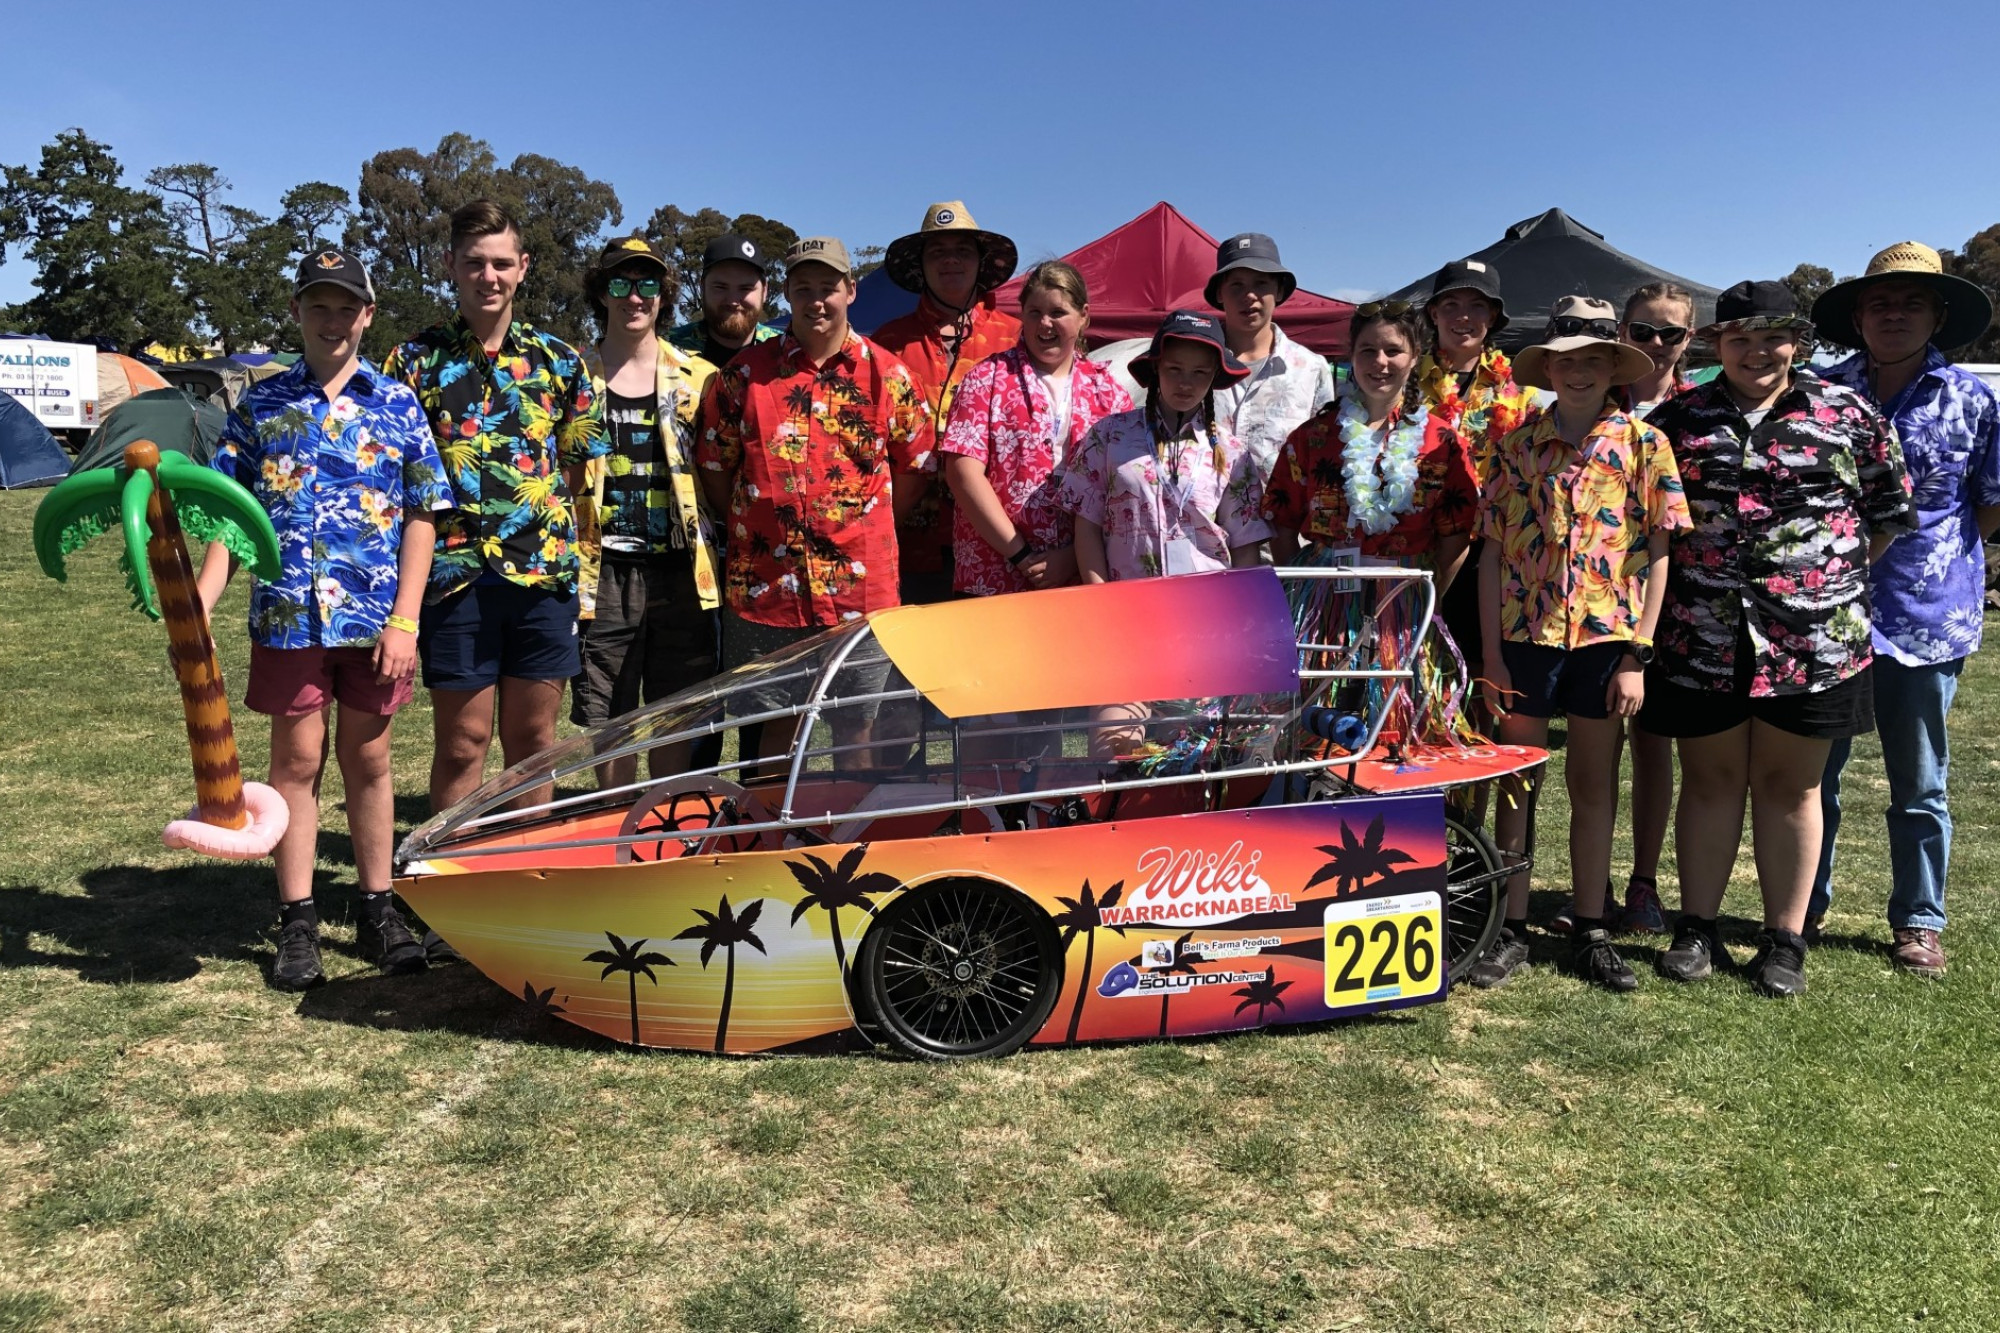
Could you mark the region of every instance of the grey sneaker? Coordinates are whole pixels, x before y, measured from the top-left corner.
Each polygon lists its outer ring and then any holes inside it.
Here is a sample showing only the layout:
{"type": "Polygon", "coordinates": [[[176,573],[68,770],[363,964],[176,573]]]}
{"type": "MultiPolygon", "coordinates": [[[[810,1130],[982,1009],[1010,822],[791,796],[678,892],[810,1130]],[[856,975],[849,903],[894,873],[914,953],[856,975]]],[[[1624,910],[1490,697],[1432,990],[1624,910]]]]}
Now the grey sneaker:
{"type": "Polygon", "coordinates": [[[1504,926],[1493,943],[1466,971],[1465,978],[1469,984],[1482,989],[1491,989],[1503,985],[1528,967],[1529,949],[1525,940],[1517,936],[1504,926]]]}
{"type": "Polygon", "coordinates": [[[427,966],[425,949],[394,907],[390,907],[379,921],[370,921],[364,916],[357,922],[356,937],[358,950],[364,959],[375,962],[384,975],[406,975],[424,971],[427,966]]]}
{"type": "Polygon", "coordinates": [[[298,920],[283,925],[277,937],[277,952],[268,983],[274,989],[290,992],[301,992],[324,984],[326,980],[321,963],[317,922],[298,920]]]}

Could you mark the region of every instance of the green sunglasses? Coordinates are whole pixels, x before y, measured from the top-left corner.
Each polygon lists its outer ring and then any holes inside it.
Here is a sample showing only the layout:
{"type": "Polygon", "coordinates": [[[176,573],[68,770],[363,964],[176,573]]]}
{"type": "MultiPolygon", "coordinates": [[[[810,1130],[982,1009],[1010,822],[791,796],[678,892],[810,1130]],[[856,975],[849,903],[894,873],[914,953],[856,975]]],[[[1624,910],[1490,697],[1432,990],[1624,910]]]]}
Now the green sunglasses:
{"type": "Polygon", "coordinates": [[[623,299],[635,293],[643,299],[654,299],[660,296],[662,289],[662,281],[656,277],[637,279],[619,276],[606,281],[606,294],[613,299],[623,299]]]}

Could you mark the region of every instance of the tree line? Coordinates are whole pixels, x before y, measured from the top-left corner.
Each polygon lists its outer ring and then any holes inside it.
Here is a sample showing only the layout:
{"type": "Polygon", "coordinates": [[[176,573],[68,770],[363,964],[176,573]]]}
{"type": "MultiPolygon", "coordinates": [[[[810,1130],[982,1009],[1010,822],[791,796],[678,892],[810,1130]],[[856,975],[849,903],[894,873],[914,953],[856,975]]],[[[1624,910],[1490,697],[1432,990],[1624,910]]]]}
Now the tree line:
{"type": "MultiPolygon", "coordinates": [[[[449,212],[474,198],[493,197],[518,217],[533,263],[515,304],[524,319],[574,341],[593,336],[593,314],[582,279],[606,238],[624,225],[625,211],[614,187],[552,157],[522,153],[503,167],[488,142],[460,133],[447,134],[432,151],[397,147],[363,162],[355,187],[307,181],[283,192],[275,217],[231,203],[232,184],[215,166],[197,162],[155,167],[133,186],[109,146],[73,127],[42,148],[39,165],[0,166],[0,265],[23,259],[36,269],[34,297],[0,309],[0,329],[132,349],[148,345],[217,344],[226,354],[258,347],[298,350],[287,307],[292,274],[305,254],[338,243],[363,258],[377,287],[378,312],[364,349],[377,358],[396,342],[450,314],[454,299],[443,263],[449,212]]],[[[776,218],[667,204],[654,209],[640,229],[672,259],[674,286],[663,303],[663,322],[698,314],[700,257],[708,241],[731,229],[755,240],[772,256],[782,255],[798,234],[776,218]]],[[[2000,223],[1941,253],[1948,269],[2000,297],[2000,223]]],[[[1785,280],[1806,306],[1836,280],[1829,268],[1801,263],[1785,280]]],[[[1966,361],[2000,361],[2000,324],[1956,355],[1966,361]]],[[[882,246],[854,250],[859,275],[880,264],[882,246]]]]}
{"type": "MultiPolygon", "coordinates": [[[[515,305],[522,318],[575,341],[595,333],[583,276],[607,238],[622,231],[626,212],[613,186],[555,158],[524,153],[503,166],[487,142],[461,133],[447,134],[432,151],[398,147],[364,161],[354,187],[309,180],[283,192],[275,217],[232,203],[233,185],[217,167],[199,162],[161,166],[132,185],[111,147],[71,128],[43,147],[38,164],[0,166],[0,264],[24,261],[35,269],[35,296],[0,310],[0,328],[133,350],[145,346],[218,345],[225,354],[259,347],[298,351],[287,307],[293,274],[305,255],[339,244],[369,265],[379,309],[363,346],[372,357],[453,311],[453,295],[443,261],[451,210],[480,196],[499,200],[519,220],[532,263],[515,305]]],[[[663,303],[663,322],[698,314],[701,251],[716,236],[734,229],[777,257],[798,238],[792,227],[769,217],[666,205],[655,208],[640,228],[674,261],[674,288],[663,303]]],[[[880,247],[861,247],[856,258],[879,258],[880,247]]]]}

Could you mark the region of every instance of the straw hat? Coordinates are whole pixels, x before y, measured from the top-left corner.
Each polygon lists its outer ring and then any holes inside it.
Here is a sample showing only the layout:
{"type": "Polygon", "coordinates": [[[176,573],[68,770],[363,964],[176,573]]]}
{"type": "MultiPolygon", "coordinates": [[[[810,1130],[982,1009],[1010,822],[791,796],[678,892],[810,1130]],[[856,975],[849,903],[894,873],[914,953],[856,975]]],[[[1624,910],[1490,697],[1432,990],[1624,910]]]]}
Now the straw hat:
{"type": "Polygon", "coordinates": [[[1946,310],[1930,342],[1940,348],[1957,348],[1977,340],[1990,324],[1993,312],[1991,298],[1976,284],[1945,272],[1939,251],[1917,241],[1903,241],[1884,249],[1871,259],[1864,275],[1838,283],[1816,299],[1811,316],[1823,339],[1854,349],[1864,346],[1855,321],[1861,295],[1869,286],[1892,280],[1912,281],[1936,294],[1946,310]]]}
{"type": "Polygon", "coordinates": [[[975,298],[1002,285],[1012,276],[1018,261],[1018,250],[1011,238],[979,228],[961,200],[930,204],[918,231],[898,238],[886,248],[883,267],[891,281],[908,292],[924,293],[923,248],[926,237],[937,232],[961,232],[970,234],[980,247],[980,266],[974,282],[975,298]]]}
{"type": "Polygon", "coordinates": [[[1621,341],[1617,336],[1618,312],[1609,302],[1581,296],[1567,296],[1555,302],[1542,342],[1522,350],[1513,360],[1514,379],[1523,386],[1553,391],[1555,387],[1546,375],[1547,358],[1552,354],[1592,347],[1604,347],[1612,351],[1615,359],[1611,382],[1614,387],[1636,382],[1654,369],[1653,359],[1641,349],[1621,341]]]}

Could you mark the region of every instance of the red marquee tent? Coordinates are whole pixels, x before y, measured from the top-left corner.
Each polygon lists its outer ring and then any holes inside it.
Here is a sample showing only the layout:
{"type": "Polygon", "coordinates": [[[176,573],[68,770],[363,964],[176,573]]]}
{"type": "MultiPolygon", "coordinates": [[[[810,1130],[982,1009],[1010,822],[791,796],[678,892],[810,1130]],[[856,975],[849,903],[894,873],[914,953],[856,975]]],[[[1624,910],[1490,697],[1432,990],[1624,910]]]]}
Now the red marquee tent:
{"type": "MultiPolygon", "coordinates": [[[[1083,275],[1091,297],[1089,341],[1097,345],[1129,338],[1149,337],[1167,312],[1178,308],[1207,309],[1202,290],[1214,270],[1217,241],[1168,203],[1160,202],[1128,223],[1062,257],[1083,275]]],[[[1348,353],[1348,325],[1354,307],[1348,303],[1300,289],[1278,310],[1277,321],[1291,338],[1330,358],[1343,361],[1348,353]]],[[[1000,308],[1015,310],[1024,274],[1000,288],[1000,308]]]]}

